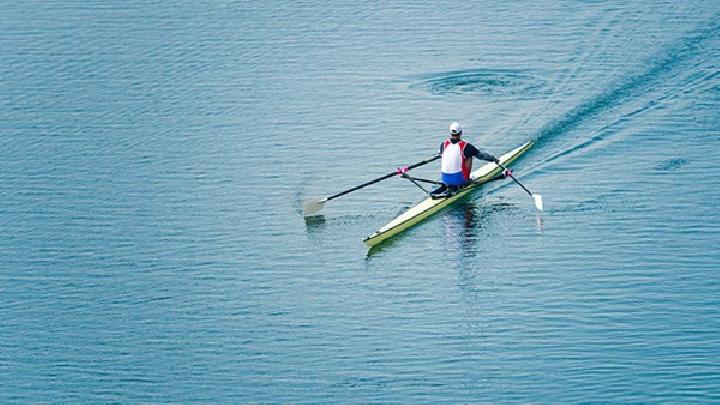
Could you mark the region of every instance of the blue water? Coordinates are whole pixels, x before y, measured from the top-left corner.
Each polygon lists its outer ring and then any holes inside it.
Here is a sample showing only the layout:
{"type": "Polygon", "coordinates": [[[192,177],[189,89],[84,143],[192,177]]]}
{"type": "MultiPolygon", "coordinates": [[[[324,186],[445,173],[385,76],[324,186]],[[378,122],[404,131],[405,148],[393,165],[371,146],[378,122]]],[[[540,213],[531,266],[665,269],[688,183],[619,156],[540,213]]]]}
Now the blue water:
{"type": "MultiPolygon", "coordinates": [[[[451,402],[720,402],[720,249],[720,3],[710,1],[384,2],[348,5],[319,2],[4,1],[0,39],[0,402],[451,402]],[[431,156],[452,120],[464,123],[466,139],[496,155],[534,138],[538,143],[513,168],[527,188],[543,195],[546,210],[539,214],[524,191],[510,182],[495,182],[369,254],[360,240],[424,197],[421,191],[401,179],[390,179],[329,202],[317,216],[303,218],[302,201],[336,192],[431,156]]],[[[416,170],[419,177],[438,177],[435,164],[416,170]]]]}

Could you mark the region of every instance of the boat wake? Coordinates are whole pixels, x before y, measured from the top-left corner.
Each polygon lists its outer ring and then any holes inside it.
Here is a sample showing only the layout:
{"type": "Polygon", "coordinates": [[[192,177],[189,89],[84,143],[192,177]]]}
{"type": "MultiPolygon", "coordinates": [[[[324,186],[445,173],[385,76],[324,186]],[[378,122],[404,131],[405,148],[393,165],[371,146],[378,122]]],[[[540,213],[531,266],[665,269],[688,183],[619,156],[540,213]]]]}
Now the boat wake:
{"type": "Polygon", "coordinates": [[[587,148],[606,139],[616,132],[608,130],[614,124],[631,119],[647,111],[663,108],[663,104],[672,101],[682,93],[687,93],[700,86],[712,83],[711,78],[716,74],[716,70],[703,68],[708,53],[715,52],[717,39],[720,35],[720,16],[716,16],[709,25],[703,29],[695,31],[666,48],[661,54],[651,59],[647,70],[637,75],[630,76],[605,92],[593,97],[541,128],[533,137],[540,147],[545,145],[574,129],[592,120],[604,121],[600,126],[594,130],[595,135],[578,144],[568,147],[544,160],[537,162],[541,165],[587,148]],[[669,86],[667,82],[678,81],[682,82],[682,86],[669,86]],[[613,111],[619,111],[614,115],[609,113],[613,111]]]}

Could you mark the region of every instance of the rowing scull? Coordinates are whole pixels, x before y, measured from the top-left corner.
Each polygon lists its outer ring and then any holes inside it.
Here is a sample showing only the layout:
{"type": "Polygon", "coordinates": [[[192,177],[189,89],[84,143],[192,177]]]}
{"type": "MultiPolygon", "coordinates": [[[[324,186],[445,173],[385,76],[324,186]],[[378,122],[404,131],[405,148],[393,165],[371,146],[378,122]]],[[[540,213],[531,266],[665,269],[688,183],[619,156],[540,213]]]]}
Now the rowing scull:
{"type": "MultiPolygon", "coordinates": [[[[498,164],[490,162],[473,171],[470,176],[472,182],[463,188],[457,193],[448,197],[436,198],[429,197],[406,211],[375,232],[363,240],[364,243],[371,247],[375,246],[388,239],[406,230],[427,218],[471,192],[474,189],[491,180],[503,170],[498,164]]],[[[534,142],[530,141],[498,157],[502,165],[507,165],[516,159],[533,146],[534,142]]]]}

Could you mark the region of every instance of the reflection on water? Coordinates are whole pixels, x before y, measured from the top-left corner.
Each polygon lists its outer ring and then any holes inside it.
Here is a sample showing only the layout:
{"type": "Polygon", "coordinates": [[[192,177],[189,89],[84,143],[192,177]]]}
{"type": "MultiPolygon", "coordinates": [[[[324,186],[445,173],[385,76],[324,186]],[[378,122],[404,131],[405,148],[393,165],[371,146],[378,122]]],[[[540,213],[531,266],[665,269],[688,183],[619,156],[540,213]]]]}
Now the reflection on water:
{"type": "Polygon", "coordinates": [[[448,243],[448,251],[456,251],[460,254],[467,257],[471,257],[475,256],[476,252],[475,246],[480,227],[478,219],[478,209],[476,204],[468,201],[458,208],[453,210],[443,217],[443,223],[445,236],[444,240],[448,243]]]}
{"type": "Polygon", "coordinates": [[[311,233],[320,231],[324,229],[326,225],[326,217],[323,215],[313,215],[304,217],[305,222],[307,231],[311,233]]]}
{"type": "Polygon", "coordinates": [[[444,240],[448,243],[448,250],[455,251],[460,255],[464,257],[475,257],[478,252],[478,241],[484,229],[484,224],[489,217],[499,212],[510,209],[514,206],[508,203],[500,202],[494,203],[487,205],[480,205],[471,201],[466,201],[443,217],[443,223],[445,236],[444,240]]]}
{"type": "Polygon", "coordinates": [[[542,215],[541,212],[536,212],[536,226],[538,233],[542,233],[543,230],[544,220],[542,215]]]}

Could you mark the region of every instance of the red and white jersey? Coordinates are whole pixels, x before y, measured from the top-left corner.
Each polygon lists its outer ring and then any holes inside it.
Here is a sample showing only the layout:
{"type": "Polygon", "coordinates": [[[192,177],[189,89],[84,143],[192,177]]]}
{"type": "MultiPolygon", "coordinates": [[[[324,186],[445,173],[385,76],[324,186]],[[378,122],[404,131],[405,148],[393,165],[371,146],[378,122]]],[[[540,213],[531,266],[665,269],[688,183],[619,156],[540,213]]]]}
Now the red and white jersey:
{"type": "Polygon", "coordinates": [[[464,141],[453,143],[448,139],[443,144],[441,163],[441,171],[443,183],[450,185],[464,185],[469,179],[472,166],[472,157],[466,157],[464,151],[465,148],[468,143],[464,141]]]}

